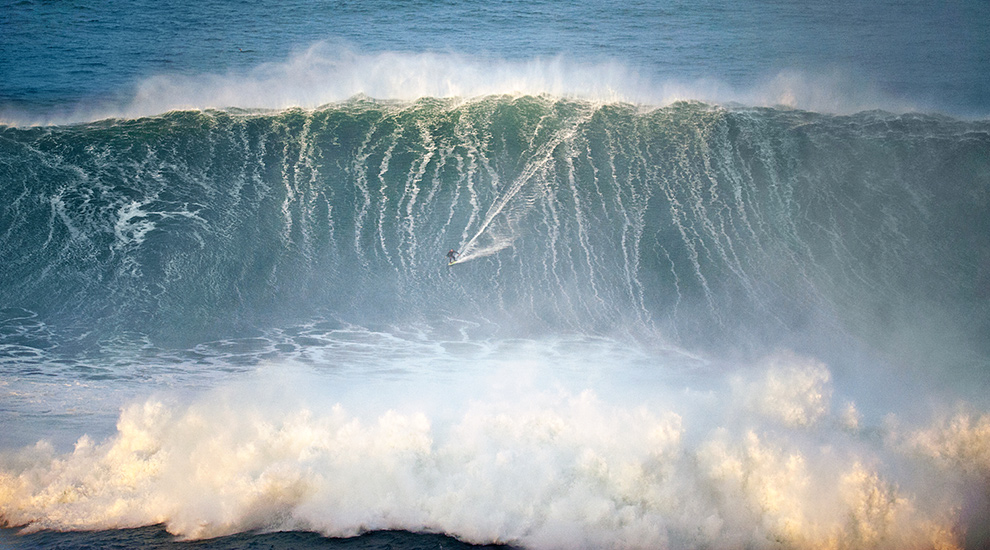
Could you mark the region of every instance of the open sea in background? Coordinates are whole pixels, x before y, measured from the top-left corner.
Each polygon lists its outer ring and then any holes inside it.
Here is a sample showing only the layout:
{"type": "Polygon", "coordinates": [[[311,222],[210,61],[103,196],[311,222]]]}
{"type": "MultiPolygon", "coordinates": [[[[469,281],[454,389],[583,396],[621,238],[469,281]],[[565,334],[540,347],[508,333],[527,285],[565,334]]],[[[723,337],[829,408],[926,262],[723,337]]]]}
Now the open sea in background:
{"type": "Polygon", "coordinates": [[[0,6],[0,547],[17,549],[467,548],[492,544],[528,549],[627,548],[984,548],[990,541],[990,19],[988,1],[484,2],[85,2],[20,0],[0,6]]]}

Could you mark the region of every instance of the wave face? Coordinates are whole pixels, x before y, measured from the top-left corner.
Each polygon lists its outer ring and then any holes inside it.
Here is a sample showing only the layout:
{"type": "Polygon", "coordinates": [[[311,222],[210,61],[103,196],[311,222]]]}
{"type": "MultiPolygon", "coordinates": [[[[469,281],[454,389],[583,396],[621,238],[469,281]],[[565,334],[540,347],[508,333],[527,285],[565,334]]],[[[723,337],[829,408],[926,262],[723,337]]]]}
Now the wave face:
{"type": "Polygon", "coordinates": [[[847,117],[767,109],[727,109],[689,102],[654,110],[540,97],[493,96],[467,102],[432,100],[396,104],[358,99],[316,110],[260,113],[194,111],[70,126],[3,130],[0,139],[2,249],[0,300],[11,318],[27,311],[62,331],[137,332],[167,345],[242,334],[321,316],[365,325],[380,322],[441,324],[452,319],[482,319],[504,334],[570,331],[658,336],[682,344],[751,344],[821,331],[854,333],[876,342],[907,341],[921,333],[986,351],[990,277],[990,125],[926,116],[869,112],[847,117]],[[443,255],[450,247],[461,250],[463,263],[447,268],[443,255]]]}

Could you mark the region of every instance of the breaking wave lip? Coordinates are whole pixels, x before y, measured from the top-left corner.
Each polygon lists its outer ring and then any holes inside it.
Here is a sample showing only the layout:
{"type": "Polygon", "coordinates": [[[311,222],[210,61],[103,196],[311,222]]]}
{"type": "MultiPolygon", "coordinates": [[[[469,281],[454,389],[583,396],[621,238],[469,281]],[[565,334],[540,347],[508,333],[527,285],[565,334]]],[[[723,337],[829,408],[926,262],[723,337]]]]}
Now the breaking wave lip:
{"type": "Polygon", "coordinates": [[[662,107],[678,101],[693,100],[721,104],[792,108],[839,114],[878,109],[899,112],[920,110],[918,105],[884,95],[871,83],[859,82],[835,69],[819,73],[787,70],[746,89],[735,87],[715,78],[684,80],[649,74],[618,61],[578,62],[561,55],[520,60],[493,59],[450,52],[363,52],[336,42],[321,41],[289,56],[284,62],[266,62],[245,73],[183,75],[161,74],[139,81],[130,93],[101,103],[67,106],[44,113],[31,113],[9,108],[0,110],[0,123],[15,126],[48,125],[87,122],[110,118],[137,118],[177,110],[214,109],[282,109],[298,107],[310,109],[360,96],[389,100],[412,101],[426,97],[469,99],[489,95],[546,95],[603,102],[623,102],[662,107]]]}

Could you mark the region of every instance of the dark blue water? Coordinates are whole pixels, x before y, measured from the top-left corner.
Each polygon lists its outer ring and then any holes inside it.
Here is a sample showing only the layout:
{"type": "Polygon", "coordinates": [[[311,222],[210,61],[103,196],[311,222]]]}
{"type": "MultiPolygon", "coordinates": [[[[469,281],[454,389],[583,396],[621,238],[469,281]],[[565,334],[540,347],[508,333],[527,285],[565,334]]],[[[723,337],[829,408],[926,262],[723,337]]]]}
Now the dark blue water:
{"type": "Polygon", "coordinates": [[[0,545],[21,548],[446,548],[499,543],[524,548],[983,548],[990,519],[990,121],[990,39],[987,2],[671,3],[438,2],[102,3],[21,1],[5,4],[0,14],[0,530],[0,545]],[[443,256],[452,247],[462,255],[452,267],[443,256]]]}
{"type": "Polygon", "coordinates": [[[274,550],[302,548],[319,548],[339,550],[386,550],[395,548],[432,550],[440,548],[456,550],[467,548],[511,548],[504,546],[471,546],[446,536],[397,532],[377,532],[347,539],[328,539],[312,533],[300,532],[265,534],[250,533],[217,538],[205,541],[180,541],[158,526],[110,531],[57,533],[47,532],[19,536],[9,529],[0,530],[0,543],[10,550],[45,548],[73,549],[78,548],[91,548],[128,550],[138,548],[178,550],[230,550],[259,549],[274,550]]]}

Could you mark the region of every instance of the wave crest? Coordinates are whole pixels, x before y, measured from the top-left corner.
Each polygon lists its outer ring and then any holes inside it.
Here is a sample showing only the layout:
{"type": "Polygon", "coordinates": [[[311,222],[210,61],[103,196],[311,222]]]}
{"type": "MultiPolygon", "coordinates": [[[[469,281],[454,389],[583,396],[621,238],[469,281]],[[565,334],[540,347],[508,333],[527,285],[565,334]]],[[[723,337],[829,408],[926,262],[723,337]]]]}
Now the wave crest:
{"type": "Polygon", "coordinates": [[[297,107],[311,109],[363,95],[379,99],[410,101],[427,97],[468,99],[493,95],[545,95],[602,102],[623,102],[664,107],[678,101],[695,100],[712,103],[795,108],[821,112],[845,114],[873,109],[903,112],[919,109],[916,105],[885,96],[873,83],[858,81],[837,70],[815,72],[783,71],[747,87],[732,86],[717,78],[686,80],[642,70],[617,60],[584,63],[562,55],[513,60],[466,55],[452,52],[363,52],[340,42],[320,41],[280,62],[266,62],[246,72],[192,74],[160,74],[144,79],[112,102],[66,107],[45,114],[0,111],[0,123],[18,126],[38,124],[58,124],[114,118],[134,118],[178,110],[203,109],[284,109],[297,107]]]}

